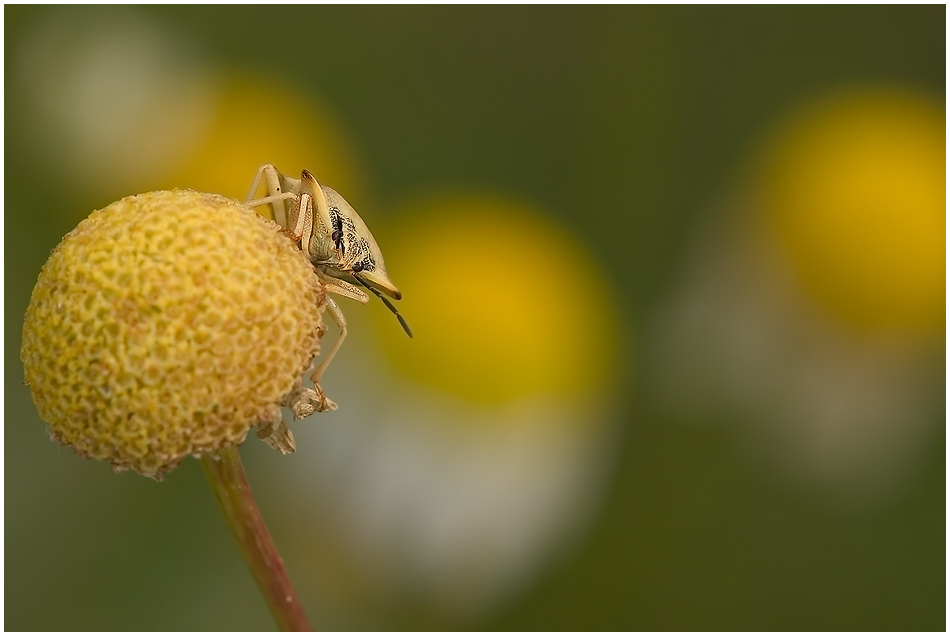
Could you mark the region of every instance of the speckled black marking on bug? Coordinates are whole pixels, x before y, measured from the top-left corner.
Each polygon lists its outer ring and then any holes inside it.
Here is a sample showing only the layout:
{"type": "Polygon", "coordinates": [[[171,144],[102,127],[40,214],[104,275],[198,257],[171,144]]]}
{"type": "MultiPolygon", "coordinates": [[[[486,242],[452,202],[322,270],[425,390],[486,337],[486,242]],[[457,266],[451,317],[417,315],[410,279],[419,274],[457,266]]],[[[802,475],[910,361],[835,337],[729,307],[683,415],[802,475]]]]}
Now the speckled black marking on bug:
{"type": "Polygon", "coordinates": [[[331,238],[334,242],[335,246],[340,252],[341,256],[345,254],[345,247],[343,243],[343,225],[342,216],[338,207],[329,207],[329,211],[333,228],[331,238]]]}
{"type": "Polygon", "coordinates": [[[335,228],[331,237],[337,247],[341,252],[341,257],[344,253],[344,246],[348,245],[352,247],[355,246],[356,234],[355,225],[351,219],[340,212],[339,208],[335,207],[330,207],[331,218],[335,228]]]}
{"type": "Polygon", "coordinates": [[[375,260],[372,258],[369,243],[364,237],[359,239],[357,254],[366,254],[362,261],[362,267],[363,271],[373,271],[375,268],[375,260]]]}

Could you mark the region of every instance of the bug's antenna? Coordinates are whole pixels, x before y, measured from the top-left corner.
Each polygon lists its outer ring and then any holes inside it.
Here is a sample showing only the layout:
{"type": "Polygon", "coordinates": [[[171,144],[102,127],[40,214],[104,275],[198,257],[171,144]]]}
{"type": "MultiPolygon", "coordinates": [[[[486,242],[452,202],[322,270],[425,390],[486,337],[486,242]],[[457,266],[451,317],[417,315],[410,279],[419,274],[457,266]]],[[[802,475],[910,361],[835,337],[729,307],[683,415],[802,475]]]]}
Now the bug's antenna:
{"type": "Polygon", "coordinates": [[[407,323],[392,303],[375,288],[362,279],[356,272],[352,272],[353,277],[363,286],[368,289],[380,299],[397,318],[400,324],[411,339],[413,336],[412,332],[407,323]]]}

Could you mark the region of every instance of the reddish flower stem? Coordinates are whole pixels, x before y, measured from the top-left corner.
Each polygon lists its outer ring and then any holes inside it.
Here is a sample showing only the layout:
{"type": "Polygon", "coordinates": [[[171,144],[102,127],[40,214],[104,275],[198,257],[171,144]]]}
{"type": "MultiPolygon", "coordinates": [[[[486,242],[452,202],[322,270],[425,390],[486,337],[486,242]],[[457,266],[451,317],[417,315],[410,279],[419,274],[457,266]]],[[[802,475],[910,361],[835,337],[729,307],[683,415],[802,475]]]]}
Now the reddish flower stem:
{"type": "Polygon", "coordinates": [[[237,448],[228,448],[203,456],[201,460],[207,478],[239,545],[241,551],[270,609],[279,629],[283,631],[312,631],[299,600],[257,506],[247,480],[237,448]]]}

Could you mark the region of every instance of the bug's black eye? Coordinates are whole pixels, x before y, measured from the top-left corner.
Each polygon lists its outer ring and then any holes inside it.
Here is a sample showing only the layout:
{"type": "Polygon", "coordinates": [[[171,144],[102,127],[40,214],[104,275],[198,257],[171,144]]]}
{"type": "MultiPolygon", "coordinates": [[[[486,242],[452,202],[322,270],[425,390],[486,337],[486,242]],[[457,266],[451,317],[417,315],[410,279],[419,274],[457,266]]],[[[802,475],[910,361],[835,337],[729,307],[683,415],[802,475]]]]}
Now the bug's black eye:
{"type": "Polygon", "coordinates": [[[352,266],[352,272],[354,273],[358,273],[364,270],[364,263],[365,262],[361,261],[356,263],[352,266]]]}
{"type": "Polygon", "coordinates": [[[345,252],[345,249],[342,243],[342,231],[336,230],[331,233],[331,238],[335,246],[340,252],[342,256],[345,252]]]}

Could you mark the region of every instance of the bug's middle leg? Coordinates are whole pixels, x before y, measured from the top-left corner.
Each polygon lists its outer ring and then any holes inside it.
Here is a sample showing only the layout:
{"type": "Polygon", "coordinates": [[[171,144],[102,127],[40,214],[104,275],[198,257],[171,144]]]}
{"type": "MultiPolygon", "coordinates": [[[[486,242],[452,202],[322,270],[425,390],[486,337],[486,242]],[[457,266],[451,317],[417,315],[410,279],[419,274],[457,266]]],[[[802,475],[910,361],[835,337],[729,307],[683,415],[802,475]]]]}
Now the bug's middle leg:
{"type": "MultiPolygon", "coordinates": [[[[341,347],[348,333],[347,323],[343,312],[333,299],[328,296],[325,299],[325,307],[332,319],[339,329],[339,334],[337,338],[315,369],[310,378],[314,386],[314,390],[309,390],[309,400],[300,401],[293,409],[295,419],[301,419],[315,412],[334,410],[337,406],[326,397],[320,384],[322,376],[341,347]]],[[[369,297],[359,289],[349,283],[326,276],[318,268],[318,276],[324,286],[325,292],[342,295],[364,303],[369,302],[369,297]]]]}
{"type": "Polygon", "coordinates": [[[315,387],[319,387],[319,382],[324,372],[325,372],[333,358],[339,350],[348,332],[346,319],[342,311],[333,299],[326,297],[326,307],[331,317],[340,330],[337,339],[318,365],[311,376],[311,380],[315,387]]]}

